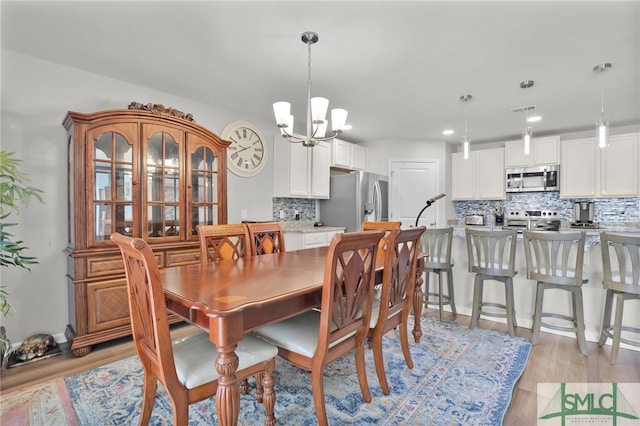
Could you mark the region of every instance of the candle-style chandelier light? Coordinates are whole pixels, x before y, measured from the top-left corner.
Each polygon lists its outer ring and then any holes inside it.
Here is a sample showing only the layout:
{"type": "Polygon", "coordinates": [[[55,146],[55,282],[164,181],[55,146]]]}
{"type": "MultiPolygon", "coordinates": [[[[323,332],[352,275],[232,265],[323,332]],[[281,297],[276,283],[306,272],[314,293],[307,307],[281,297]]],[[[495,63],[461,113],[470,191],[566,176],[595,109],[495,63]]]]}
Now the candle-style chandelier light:
{"type": "Polygon", "coordinates": [[[332,130],[333,135],[325,137],[327,122],[325,118],[329,102],[327,98],[317,97],[311,98],[311,45],[316,43],[319,38],[317,33],[311,32],[304,32],[301,36],[302,43],[307,44],[308,50],[307,106],[307,114],[306,135],[295,134],[293,130],[294,116],[290,113],[291,105],[289,102],[280,101],[273,104],[274,113],[277,126],[280,128],[282,136],[291,142],[297,143],[301,143],[305,146],[312,147],[323,141],[327,141],[333,139],[347,128],[346,124],[347,112],[345,109],[336,108],[331,111],[332,130]]]}

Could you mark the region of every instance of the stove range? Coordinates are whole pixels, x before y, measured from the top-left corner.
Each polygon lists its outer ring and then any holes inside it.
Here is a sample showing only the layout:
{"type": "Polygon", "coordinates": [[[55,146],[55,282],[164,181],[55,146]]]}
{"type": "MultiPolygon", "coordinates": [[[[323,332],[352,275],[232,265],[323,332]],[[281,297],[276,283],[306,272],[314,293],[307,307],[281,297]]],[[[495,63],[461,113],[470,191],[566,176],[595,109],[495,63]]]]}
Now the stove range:
{"type": "Polygon", "coordinates": [[[561,223],[560,212],[553,210],[533,210],[517,209],[509,212],[506,216],[506,222],[505,229],[515,229],[522,230],[524,229],[540,231],[559,231],[561,223]]]}
{"type": "Polygon", "coordinates": [[[595,222],[572,222],[570,225],[571,228],[596,229],[600,228],[599,227],[599,224],[595,222]]]}

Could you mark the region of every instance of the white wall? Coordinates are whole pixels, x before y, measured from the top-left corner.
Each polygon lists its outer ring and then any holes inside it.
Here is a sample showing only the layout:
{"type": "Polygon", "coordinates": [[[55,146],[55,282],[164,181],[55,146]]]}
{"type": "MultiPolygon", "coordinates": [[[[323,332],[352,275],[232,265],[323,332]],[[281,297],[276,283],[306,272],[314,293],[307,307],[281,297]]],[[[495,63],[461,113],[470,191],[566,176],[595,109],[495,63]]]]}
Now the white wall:
{"type": "MultiPolygon", "coordinates": [[[[17,218],[19,225],[11,230],[15,237],[31,249],[25,254],[37,257],[39,264],[33,266],[31,272],[13,268],[2,268],[1,283],[10,294],[9,299],[15,310],[13,316],[1,319],[7,330],[9,339],[15,344],[34,333],[51,333],[61,342],[68,318],[65,248],[68,240],[67,213],[67,166],[66,133],[61,123],[68,110],[88,113],[101,110],[126,108],[131,101],[160,104],[193,114],[197,123],[219,134],[227,123],[236,120],[246,120],[258,126],[272,147],[275,128],[273,123],[165,93],[47,62],[5,50],[1,50],[1,130],[0,149],[15,152],[17,157],[23,161],[22,168],[31,180],[32,185],[43,190],[45,204],[33,203],[22,210],[17,218]]],[[[270,155],[266,168],[255,178],[241,178],[228,173],[228,222],[240,222],[242,209],[246,209],[248,218],[259,220],[272,219],[273,159],[270,155]]]]}
{"type": "MultiPolygon", "coordinates": [[[[450,194],[451,184],[450,170],[452,146],[443,141],[407,140],[391,140],[382,139],[363,143],[363,145],[368,147],[367,158],[367,171],[385,175],[389,175],[389,162],[393,160],[437,160],[439,165],[439,174],[438,178],[439,186],[437,193],[443,193],[450,194]]],[[[433,204],[437,208],[438,220],[438,227],[446,226],[446,220],[455,217],[455,206],[448,196],[433,204]]]]}

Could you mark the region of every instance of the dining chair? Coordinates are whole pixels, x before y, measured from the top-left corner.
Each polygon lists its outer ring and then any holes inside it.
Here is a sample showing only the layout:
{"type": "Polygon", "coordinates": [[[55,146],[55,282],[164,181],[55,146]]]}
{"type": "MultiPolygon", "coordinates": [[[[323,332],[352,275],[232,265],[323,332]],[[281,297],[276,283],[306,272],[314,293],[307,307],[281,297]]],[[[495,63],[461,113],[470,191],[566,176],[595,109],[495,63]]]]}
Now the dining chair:
{"type": "Polygon", "coordinates": [[[380,298],[373,298],[371,314],[367,339],[372,342],[376,373],[384,395],[389,395],[389,387],[386,378],[382,347],[382,336],[395,328],[399,328],[400,343],[405,361],[409,369],[413,369],[413,362],[409,348],[408,335],[408,320],[413,304],[414,289],[416,278],[416,271],[417,259],[420,252],[420,238],[425,230],[424,226],[416,228],[411,228],[404,230],[396,229],[391,232],[387,240],[381,292],[380,298]]]}
{"type": "Polygon", "coordinates": [[[378,230],[391,231],[397,229],[401,227],[401,221],[363,221],[361,229],[363,231],[378,230]]]}
{"type": "Polygon", "coordinates": [[[278,222],[261,222],[257,223],[245,223],[248,232],[250,243],[250,251],[252,256],[265,254],[285,252],[285,245],[283,233],[281,226],[278,222]]]}
{"type": "Polygon", "coordinates": [[[515,336],[514,327],[517,327],[514,304],[513,277],[518,273],[515,269],[515,261],[517,230],[484,230],[465,228],[469,272],[476,274],[474,280],[474,290],[472,308],[472,314],[469,329],[475,328],[481,315],[502,318],[506,318],[507,324],[507,330],[510,336],[515,336]],[[492,280],[504,283],[505,289],[505,303],[487,302],[483,301],[483,289],[485,280],[492,280]],[[493,309],[486,311],[485,306],[493,309]]]}
{"type": "Polygon", "coordinates": [[[228,260],[232,260],[251,255],[248,230],[244,224],[220,224],[216,225],[197,225],[196,228],[200,244],[200,258],[203,264],[211,261],[228,260]]]}
{"type": "Polygon", "coordinates": [[[259,328],[254,333],[258,336],[277,346],[279,355],[298,367],[311,372],[312,390],[316,415],[319,425],[328,425],[324,396],[324,387],[323,374],[325,366],[346,354],[355,351],[355,359],[358,381],[365,402],[370,402],[371,398],[366,376],[364,344],[369,329],[378,244],[384,233],[379,232],[354,232],[334,235],[329,247],[325,267],[320,310],[312,310],[285,320],[259,328]]]}
{"type": "Polygon", "coordinates": [[[364,231],[381,230],[385,231],[385,233],[379,244],[379,250],[384,250],[385,248],[387,239],[389,235],[390,231],[401,228],[401,222],[397,221],[365,221],[362,223],[361,230],[364,231]]]}
{"type": "Polygon", "coordinates": [[[585,337],[585,326],[582,291],[582,285],[588,282],[588,276],[583,271],[585,240],[585,231],[559,233],[555,232],[523,231],[523,236],[527,269],[527,278],[537,282],[531,341],[533,345],[537,344],[541,327],[567,332],[572,332],[576,334],[580,350],[584,355],[588,355],[585,337]],[[551,289],[557,289],[571,293],[571,316],[549,311],[543,311],[544,292],[551,289]],[[553,318],[571,323],[571,327],[543,321],[545,318],[553,318]]]}
{"type": "MultiPolygon", "coordinates": [[[[188,406],[216,394],[219,376],[215,366],[217,354],[215,345],[210,342],[208,333],[200,332],[171,342],[168,317],[159,269],[150,246],[142,239],[127,237],[115,232],[110,238],[119,246],[124,264],[134,345],[144,370],[143,397],[139,425],[148,425],[155,400],[158,380],[162,383],[169,397],[173,410],[173,425],[188,425],[188,406]]],[[[257,386],[256,398],[263,403],[266,411],[265,425],[274,425],[276,420],[274,415],[275,397],[273,374],[275,367],[276,346],[246,334],[237,346],[238,366],[236,373],[238,381],[254,375],[263,378],[257,386]]]]}
{"type": "MultiPolygon", "coordinates": [[[[200,259],[203,264],[210,262],[217,262],[221,260],[235,260],[239,258],[251,256],[248,231],[244,224],[238,224],[197,225],[196,228],[200,244],[200,259]]],[[[239,387],[242,394],[247,394],[249,389],[249,382],[245,379],[239,381],[239,387]]],[[[256,383],[260,383],[260,377],[256,377],[256,383]]]]}
{"type": "Polygon", "coordinates": [[[425,307],[438,305],[439,309],[440,321],[443,321],[443,305],[449,305],[453,314],[457,315],[455,303],[453,280],[453,267],[455,262],[451,256],[453,230],[452,226],[447,228],[438,228],[426,229],[421,238],[421,251],[429,255],[425,259],[424,267],[425,277],[424,303],[425,307]],[[438,285],[437,290],[430,290],[430,273],[436,274],[438,278],[438,285]],[[447,278],[447,292],[445,293],[443,287],[443,276],[446,272],[447,278]]]}
{"type": "Polygon", "coordinates": [[[640,347],[640,339],[632,339],[627,335],[634,332],[636,336],[640,336],[640,328],[623,325],[623,316],[624,304],[627,300],[640,300],[640,236],[623,235],[601,232],[600,236],[603,270],[603,286],[606,290],[603,325],[598,345],[603,346],[609,338],[613,339],[610,356],[610,364],[616,364],[621,342],[632,346],[640,347]],[[615,315],[612,322],[614,300],[615,298],[615,315]],[[626,337],[621,336],[623,331],[625,332],[626,337]]]}

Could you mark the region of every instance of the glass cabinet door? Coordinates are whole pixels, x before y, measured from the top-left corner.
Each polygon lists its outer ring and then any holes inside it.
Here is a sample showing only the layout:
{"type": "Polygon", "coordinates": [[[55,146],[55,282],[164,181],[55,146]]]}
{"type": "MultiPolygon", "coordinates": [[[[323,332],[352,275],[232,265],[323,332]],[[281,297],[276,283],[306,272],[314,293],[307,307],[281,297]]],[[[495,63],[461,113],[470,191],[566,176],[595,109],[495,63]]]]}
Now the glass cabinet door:
{"type": "Polygon", "coordinates": [[[217,158],[211,149],[205,147],[201,147],[191,154],[192,159],[191,180],[191,194],[192,198],[191,209],[191,220],[192,224],[191,235],[197,235],[195,225],[205,225],[218,224],[218,207],[217,158]]]}
{"type": "Polygon", "coordinates": [[[159,238],[168,239],[179,239],[182,229],[182,221],[180,212],[181,200],[185,199],[182,189],[180,177],[181,151],[181,143],[178,135],[173,135],[166,131],[159,131],[154,133],[147,139],[145,149],[146,181],[145,188],[146,213],[143,228],[147,239],[159,238]]]}
{"type": "Polygon", "coordinates": [[[110,239],[110,235],[115,231],[128,236],[134,236],[134,216],[133,207],[135,202],[134,181],[134,146],[123,134],[115,131],[108,131],[100,134],[95,138],[90,138],[89,151],[92,163],[92,173],[88,187],[92,189],[88,199],[88,215],[89,245],[99,244],[110,239]]]}

